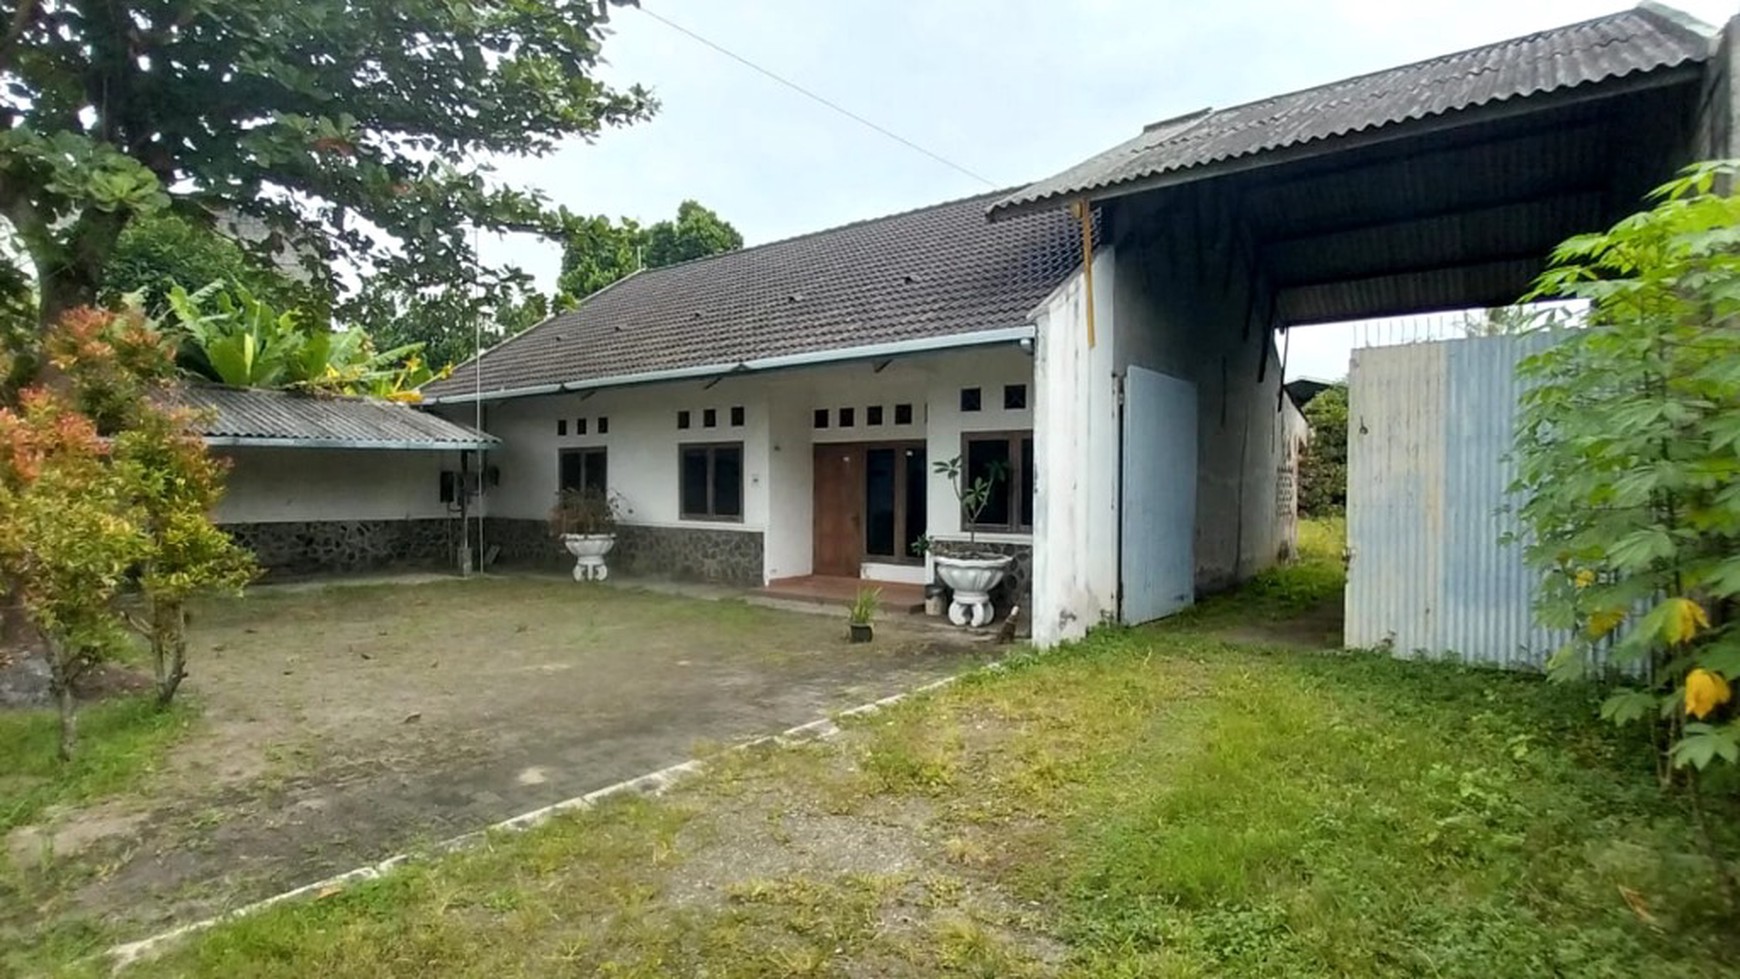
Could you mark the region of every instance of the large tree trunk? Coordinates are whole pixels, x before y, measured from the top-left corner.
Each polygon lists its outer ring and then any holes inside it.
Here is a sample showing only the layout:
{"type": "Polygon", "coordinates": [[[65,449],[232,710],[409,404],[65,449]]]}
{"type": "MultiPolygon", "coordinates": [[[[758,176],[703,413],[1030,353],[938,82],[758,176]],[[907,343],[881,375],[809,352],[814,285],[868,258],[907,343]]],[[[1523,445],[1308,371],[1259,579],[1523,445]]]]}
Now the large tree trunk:
{"type": "Polygon", "coordinates": [[[42,274],[39,284],[39,300],[38,323],[39,333],[45,332],[71,310],[96,304],[98,291],[96,277],[76,268],[63,268],[42,274]]]}

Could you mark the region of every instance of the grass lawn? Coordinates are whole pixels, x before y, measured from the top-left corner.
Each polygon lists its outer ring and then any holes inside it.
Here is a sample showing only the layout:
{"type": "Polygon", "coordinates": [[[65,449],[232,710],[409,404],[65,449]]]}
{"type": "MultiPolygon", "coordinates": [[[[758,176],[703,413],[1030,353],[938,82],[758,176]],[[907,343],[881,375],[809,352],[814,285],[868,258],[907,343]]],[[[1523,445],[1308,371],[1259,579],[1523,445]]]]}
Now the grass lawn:
{"type": "Polygon", "coordinates": [[[125,790],[159,767],[169,748],[191,730],[194,711],[182,703],[161,711],[150,694],[80,709],[78,717],[80,748],[70,765],[59,760],[59,716],[53,709],[0,712],[0,745],[6,746],[0,761],[0,838],[16,827],[30,823],[50,807],[87,802],[125,790]]]}
{"type": "MultiPolygon", "coordinates": [[[[1333,591],[1332,557],[1260,581],[1252,603],[1219,602],[1168,627],[1102,632],[1068,650],[1028,658],[848,725],[834,741],[727,755],[697,780],[658,800],[623,800],[469,852],[415,864],[384,880],[219,927],[128,973],[137,976],[882,976],[1731,976],[1732,916],[1722,907],[1682,807],[1656,793],[1646,755],[1593,722],[1593,694],[1528,678],[1356,654],[1326,654],[1226,638],[1258,609],[1300,609],[1333,591]]],[[[1726,844],[1740,844],[1740,799],[1716,799],[1726,844]]]]}

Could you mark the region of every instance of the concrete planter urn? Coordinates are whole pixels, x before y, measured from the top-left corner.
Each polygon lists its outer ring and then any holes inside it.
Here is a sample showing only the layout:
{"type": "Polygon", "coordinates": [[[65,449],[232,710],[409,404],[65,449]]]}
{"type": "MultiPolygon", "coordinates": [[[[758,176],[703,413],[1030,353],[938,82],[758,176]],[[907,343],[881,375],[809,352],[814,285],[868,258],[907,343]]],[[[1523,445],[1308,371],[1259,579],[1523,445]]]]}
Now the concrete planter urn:
{"type": "Polygon", "coordinates": [[[992,621],[995,612],[989,594],[1004,578],[1014,558],[1009,555],[973,558],[937,556],[933,558],[936,575],[940,581],[951,589],[953,594],[948,613],[950,621],[957,626],[983,627],[992,621]]]}
{"type": "Polygon", "coordinates": [[[616,534],[562,534],[561,540],[567,551],[578,559],[572,573],[574,581],[604,581],[609,576],[604,556],[611,551],[616,542],[616,534]]]}

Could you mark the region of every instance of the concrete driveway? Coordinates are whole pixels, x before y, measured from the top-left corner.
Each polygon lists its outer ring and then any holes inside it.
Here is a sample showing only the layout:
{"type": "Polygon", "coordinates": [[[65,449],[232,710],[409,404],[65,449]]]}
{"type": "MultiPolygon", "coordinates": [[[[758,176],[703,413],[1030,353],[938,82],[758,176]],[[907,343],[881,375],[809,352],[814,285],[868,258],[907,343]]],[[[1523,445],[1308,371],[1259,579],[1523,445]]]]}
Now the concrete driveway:
{"type": "Polygon", "coordinates": [[[203,706],[203,726],[140,795],[60,816],[40,833],[64,840],[63,859],[104,869],[76,894],[82,908],[142,932],[193,919],[682,761],[719,746],[771,733],[960,671],[987,659],[992,650],[936,625],[899,616],[885,618],[872,645],[846,644],[844,617],[551,579],[485,579],[342,587],[261,589],[242,600],[211,605],[196,616],[188,694],[203,706]]]}

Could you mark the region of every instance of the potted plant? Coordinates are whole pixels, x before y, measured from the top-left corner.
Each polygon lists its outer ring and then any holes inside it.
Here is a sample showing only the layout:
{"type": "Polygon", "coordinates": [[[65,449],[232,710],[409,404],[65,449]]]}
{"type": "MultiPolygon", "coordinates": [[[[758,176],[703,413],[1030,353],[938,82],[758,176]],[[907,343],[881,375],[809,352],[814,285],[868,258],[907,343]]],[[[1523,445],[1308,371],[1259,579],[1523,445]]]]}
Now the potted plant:
{"type": "Polygon", "coordinates": [[[962,516],[968,535],[968,546],[965,555],[953,556],[932,552],[932,560],[937,576],[953,593],[948,612],[950,621],[958,626],[984,627],[993,619],[995,613],[989,594],[1004,578],[1013,559],[1011,555],[980,552],[976,544],[976,527],[978,519],[990,501],[993,490],[1006,476],[1007,466],[994,461],[984,475],[968,483],[962,457],[958,456],[934,464],[934,471],[947,477],[960,503],[962,516]]]}
{"type": "Polygon", "coordinates": [[[922,535],[914,540],[912,547],[914,553],[920,555],[925,559],[927,581],[924,587],[924,611],[927,616],[940,616],[946,614],[948,601],[948,587],[935,578],[933,549],[930,535],[922,535]]]}
{"type": "Polygon", "coordinates": [[[873,639],[873,619],[878,609],[881,592],[881,588],[861,588],[849,608],[848,616],[850,639],[851,643],[867,643],[873,639]]]}
{"type": "Polygon", "coordinates": [[[550,514],[549,521],[553,532],[576,561],[572,574],[575,581],[604,580],[609,576],[604,557],[616,544],[617,504],[605,491],[595,488],[561,490],[550,514]]]}

